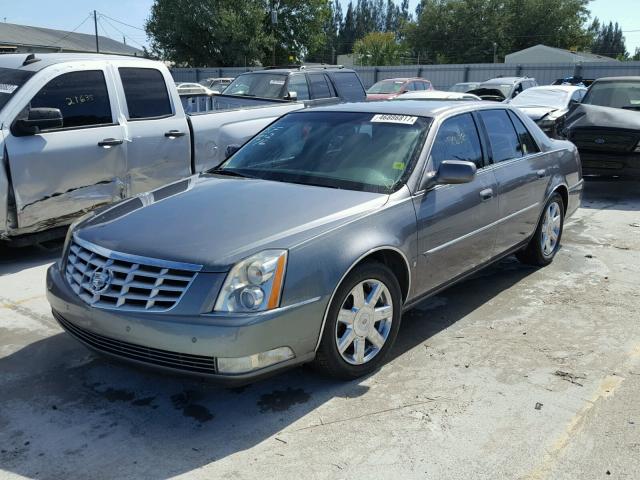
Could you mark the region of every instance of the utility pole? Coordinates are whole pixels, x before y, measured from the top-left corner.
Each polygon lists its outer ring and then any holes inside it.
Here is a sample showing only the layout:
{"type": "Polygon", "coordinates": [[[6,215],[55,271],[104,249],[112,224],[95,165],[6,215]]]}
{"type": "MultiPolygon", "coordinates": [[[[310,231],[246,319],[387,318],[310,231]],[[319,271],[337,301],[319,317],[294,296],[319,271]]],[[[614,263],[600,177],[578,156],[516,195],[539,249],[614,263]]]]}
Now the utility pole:
{"type": "Polygon", "coordinates": [[[495,42],[493,42],[493,64],[498,63],[497,60],[497,43],[495,42]]]}
{"type": "Polygon", "coordinates": [[[273,41],[272,62],[272,66],[276,66],[276,33],[275,33],[277,22],[278,24],[277,12],[275,2],[272,2],[271,7],[271,19],[272,31],[273,41]]]}
{"type": "Polygon", "coordinates": [[[94,21],[95,38],[96,46],[96,52],[99,53],[99,39],[98,35],[97,18],[97,14],[96,10],[93,11],[94,21]]]}

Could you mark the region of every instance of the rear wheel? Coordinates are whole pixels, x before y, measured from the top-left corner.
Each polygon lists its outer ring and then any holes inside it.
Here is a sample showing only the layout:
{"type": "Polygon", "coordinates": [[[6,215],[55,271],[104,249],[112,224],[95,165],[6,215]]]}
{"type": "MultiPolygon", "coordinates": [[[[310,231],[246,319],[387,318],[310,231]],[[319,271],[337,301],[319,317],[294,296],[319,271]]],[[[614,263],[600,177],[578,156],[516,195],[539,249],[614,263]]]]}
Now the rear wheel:
{"type": "Polygon", "coordinates": [[[516,253],[517,258],[523,263],[538,266],[546,266],[552,261],[559,248],[563,229],[564,215],[564,205],[562,197],[558,193],[554,193],[545,206],[544,211],[537,228],[533,236],[527,246],[522,250],[516,253]]]}
{"type": "Polygon", "coordinates": [[[313,365],[321,372],[338,378],[351,379],[366,375],[380,366],[394,342],[400,325],[402,296],[398,281],[392,271],[384,265],[376,262],[368,262],[356,267],[346,278],[338,288],[329,309],[320,345],[313,365]]]}

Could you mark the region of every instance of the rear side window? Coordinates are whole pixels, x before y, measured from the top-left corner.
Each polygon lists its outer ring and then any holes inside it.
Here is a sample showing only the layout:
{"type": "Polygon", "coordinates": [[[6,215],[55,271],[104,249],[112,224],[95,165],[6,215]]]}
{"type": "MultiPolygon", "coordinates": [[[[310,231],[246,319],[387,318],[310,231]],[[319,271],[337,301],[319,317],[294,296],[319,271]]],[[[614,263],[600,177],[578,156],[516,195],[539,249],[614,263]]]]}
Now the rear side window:
{"type": "Polygon", "coordinates": [[[343,99],[347,101],[362,101],[366,98],[366,93],[356,73],[352,72],[336,72],[331,74],[334,83],[338,91],[338,95],[343,99]]]}
{"type": "Polygon", "coordinates": [[[520,144],[515,130],[506,110],[483,110],[478,112],[485,126],[490,142],[492,154],[493,162],[497,163],[515,158],[521,157],[520,144]]]}
{"type": "Polygon", "coordinates": [[[33,98],[30,104],[30,108],[58,108],[63,115],[63,128],[84,127],[112,123],[112,116],[104,73],[100,70],[90,70],[65,73],[49,81],[33,98]]]}
{"type": "Polygon", "coordinates": [[[164,117],[172,115],[172,111],[171,104],[165,82],[162,74],[158,69],[144,68],[119,68],[119,71],[125,94],[130,119],[139,119],[160,117],[164,117]]]}
{"type": "Polygon", "coordinates": [[[527,155],[539,152],[540,151],[532,136],[525,126],[515,113],[509,111],[509,115],[512,120],[518,136],[520,143],[520,147],[523,155],[527,155]]]}
{"type": "Polygon", "coordinates": [[[474,121],[472,115],[467,113],[453,117],[444,121],[440,127],[435,139],[431,153],[431,157],[434,169],[437,169],[442,161],[447,160],[460,160],[474,162],[478,168],[483,168],[483,159],[481,146],[477,129],[474,121]]]}
{"type": "Polygon", "coordinates": [[[321,73],[317,73],[315,74],[309,74],[309,82],[310,82],[312,98],[316,99],[325,98],[331,98],[331,91],[327,82],[325,75],[321,73]]]}
{"type": "Polygon", "coordinates": [[[298,100],[309,100],[310,96],[309,93],[309,89],[307,83],[305,74],[296,74],[289,77],[288,92],[296,92],[298,100]]]}

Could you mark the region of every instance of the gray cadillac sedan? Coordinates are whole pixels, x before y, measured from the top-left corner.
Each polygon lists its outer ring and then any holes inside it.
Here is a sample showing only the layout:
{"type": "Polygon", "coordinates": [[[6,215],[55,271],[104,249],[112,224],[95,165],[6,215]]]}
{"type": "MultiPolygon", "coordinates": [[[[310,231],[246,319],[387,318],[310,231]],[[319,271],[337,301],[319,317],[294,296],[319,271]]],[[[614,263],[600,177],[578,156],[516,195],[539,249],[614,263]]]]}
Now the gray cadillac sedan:
{"type": "Polygon", "coordinates": [[[370,373],[384,361],[397,336],[403,310],[512,252],[525,263],[541,266],[550,263],[559,248],[564,219],[579,207],[583,186],[579,156],[573,143],[548,138],[529,118],[507,105],[472,102],[401,102],[345,104],[291,113],[272,123],[215,169],[86,215],[70,229],[61,261],[47,271],[48,297],[55,317],[67,332],[101,354],[171,371],[202,375],[228,383],[246,382],[281,369],[308,362],[331,375],[348,379],[370,373]]]}

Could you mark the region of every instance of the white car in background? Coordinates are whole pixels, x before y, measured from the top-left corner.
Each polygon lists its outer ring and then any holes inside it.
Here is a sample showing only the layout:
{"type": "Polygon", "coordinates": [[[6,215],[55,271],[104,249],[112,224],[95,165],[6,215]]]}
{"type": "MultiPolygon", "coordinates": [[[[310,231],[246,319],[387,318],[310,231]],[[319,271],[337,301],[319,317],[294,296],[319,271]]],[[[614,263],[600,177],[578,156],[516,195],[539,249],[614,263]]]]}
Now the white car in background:
{"type": "Polygon", "coordinates": [[[519,109],[528,116],[549,136],[553,138],[558,137],[557,128],[563,121],[571,106],[581,102],[587,91],[586,87],[567,85],[551,85],[547,86],[540,86],[529,88],[507,102],[519,109]]]}
{"type": "Polygon", "coordinates": [[[481,98],[473,94],[461,92],[442,91],[436,90],[430,91],[422,91],[408,92],[400,96],[393,98],[394,101],[401,100],[443,100],[466,101],[480,101],[481,98]]]}
{"type": "Polygon", "coordinates": [[[176,83],[177,90],[179,95],[212,95],[216,93],[203,85],[196,83],[185,82],[181,83],[176,83]]]}

